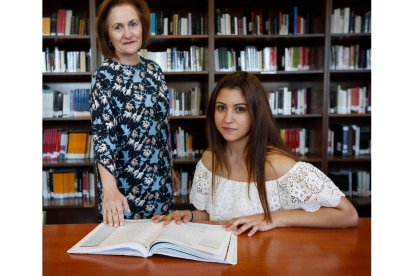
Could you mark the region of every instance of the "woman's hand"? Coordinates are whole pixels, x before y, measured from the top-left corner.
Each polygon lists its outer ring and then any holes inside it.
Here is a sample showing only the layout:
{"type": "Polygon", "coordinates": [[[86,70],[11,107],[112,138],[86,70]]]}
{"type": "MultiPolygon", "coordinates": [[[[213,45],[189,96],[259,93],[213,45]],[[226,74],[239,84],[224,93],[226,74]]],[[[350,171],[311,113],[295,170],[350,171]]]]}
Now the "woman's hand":
{"type": "Polygon", "coordinates": [[[264,218],[264,214],[255,214],[257,215],[243,216],[245,217],[234,218],[226,223],[225,223],[223,227],[226,228],[227,231],[231,231],[236,230],[234,234],[239,235],[243,233],[247,230],[250,229],[249,233],[248,231],[248,236],[252,236],[258,231],[267,231],[276,227],[272,223],[268,223],[264,218]]]}
{"type": "Polygon", "coordinates": [[[163,221],[164,225],[168,224],[173,220],[174,220],[176,224],[181,224],[181,222],[187,223],[188,222],[192,220],[193,216],[192,212],[189,210],[177,210],[167,215],[156,215],[151,218],[152,221],[157,223],[163,221]]]}
{"type": "Polygon", "coordinates": [[[117,188],[112,189],[104,190],[103,195],[103,200],[102,204],[103,212],[103,223],[116,227],[124,224],[124,216],[123,212],[124,208],[127,212],[130,212],[129,206],[126,197],[121,194],[117,188]]]}

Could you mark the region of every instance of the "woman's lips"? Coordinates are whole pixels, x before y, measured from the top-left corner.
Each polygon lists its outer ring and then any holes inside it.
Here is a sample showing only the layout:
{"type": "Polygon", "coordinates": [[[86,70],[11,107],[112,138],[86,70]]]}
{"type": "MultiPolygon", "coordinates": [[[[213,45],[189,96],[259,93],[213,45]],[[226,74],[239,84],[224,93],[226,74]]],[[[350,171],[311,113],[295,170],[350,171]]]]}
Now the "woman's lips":
{"type": "Polygon", "coordinates": [[[226,132],[231,132],[237,130],[235,128],[223,127],[221,128],[226,132]]]}

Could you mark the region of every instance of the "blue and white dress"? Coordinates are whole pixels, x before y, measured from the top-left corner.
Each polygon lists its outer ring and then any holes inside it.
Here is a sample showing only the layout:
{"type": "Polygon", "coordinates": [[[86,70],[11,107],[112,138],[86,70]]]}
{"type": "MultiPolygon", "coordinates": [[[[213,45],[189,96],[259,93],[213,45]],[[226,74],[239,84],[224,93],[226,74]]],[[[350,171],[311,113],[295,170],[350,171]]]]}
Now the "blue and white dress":
{"type": "MultiPolygon", "coordinates": [[[[172,181],[170,171],[170,157],[168,145],[169,128],[168,117],[169,103],[165,78],[159,65],[152,61],[144,58],[136,65],[124,65],[112,59],[107,58],[95,72],[92,79],[92,88],[89,103],[92,119],[92,134],[94,146],[95,163],[103,166],[115,177],[119,191],[126,196],[131,212],[130,214],[125,214],[125,218],[132,219],[149,218],[156,214],[166,214],[172,209],[173,205],[172,181]]],[[[100,217],[102,221],[102,184],[98,173],[98,208],[100,217]]]]}

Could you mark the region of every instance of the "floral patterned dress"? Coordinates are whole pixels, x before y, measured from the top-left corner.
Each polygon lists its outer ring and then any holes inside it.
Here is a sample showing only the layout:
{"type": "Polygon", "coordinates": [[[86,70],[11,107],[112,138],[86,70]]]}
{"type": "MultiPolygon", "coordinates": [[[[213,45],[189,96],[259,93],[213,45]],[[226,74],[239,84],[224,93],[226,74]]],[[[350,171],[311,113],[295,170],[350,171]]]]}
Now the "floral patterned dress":
{"type": "MultiPolygon", "coordinates": [[[[156,214],[167,214],[172,208],[172,201],[173,195],[170,168],[170,157],[168,145],[168,137],[169,133],[168,116],[169,103],[164,75],[158,65],[150,60],[142,58],[137,65],[124,65],[112,59],[106,59],[93,75],[91,95],[89,101],[92,118],[92,134],[94,146],[95,163],[103,166],[115,177],[119,191],[127,198],[131,213],[124,212],[126,219],[149,218],[156,214]]],[[[97,170],[98,176],[98,207],[100,219],[102,220],[102,184],[97,170]]]]}

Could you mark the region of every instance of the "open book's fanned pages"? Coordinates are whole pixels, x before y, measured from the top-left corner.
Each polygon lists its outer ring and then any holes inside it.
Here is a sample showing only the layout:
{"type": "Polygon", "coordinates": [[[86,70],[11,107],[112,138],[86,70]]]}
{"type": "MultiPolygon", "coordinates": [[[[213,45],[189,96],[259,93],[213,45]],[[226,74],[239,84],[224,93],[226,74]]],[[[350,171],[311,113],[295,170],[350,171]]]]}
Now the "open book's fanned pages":
{"type": "Polygon", "coordinates": [[[155,223],[150,220],[127,220],[124,226],[115,228],[102,223],[89,233],[80,241],[67,251],[68,253],[89,254],[122,255],[148,257],[157,254],[200,261],[233,264],[237,264],[237,237],[231,232],[227,232],[221,225],[215,225],[195,223],[186,223],[176,224],[172,222],[167,225],[163,225],[163,223],[155,223]]]}

